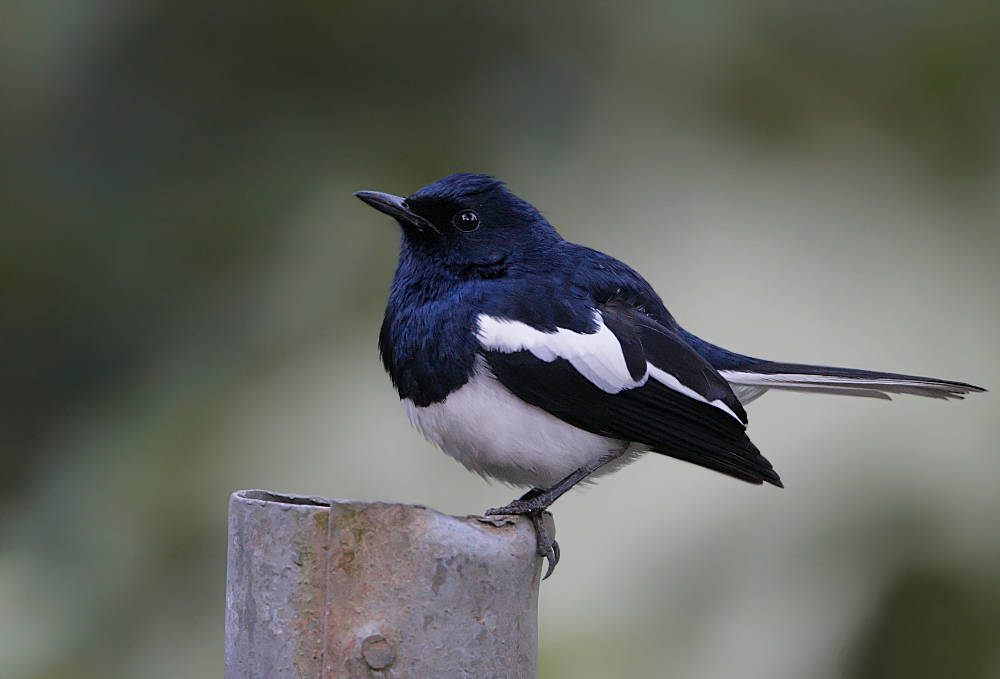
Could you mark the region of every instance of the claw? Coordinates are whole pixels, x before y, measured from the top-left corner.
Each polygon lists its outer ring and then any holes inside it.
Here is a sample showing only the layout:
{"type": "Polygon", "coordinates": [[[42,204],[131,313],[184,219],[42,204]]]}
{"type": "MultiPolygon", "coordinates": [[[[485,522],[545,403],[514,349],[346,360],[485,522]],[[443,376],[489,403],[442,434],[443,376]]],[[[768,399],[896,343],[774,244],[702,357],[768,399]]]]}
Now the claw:
{"type": "Polygon", "coordinates": [[[521,498],[504,507],[490,509],[485,512],[486,516],[507,515],[524,515],[530,518],[535,529],[538,555],[547,559],[548,567],[543,579],[547,579],[553,572],[560,557],[560,549],[558,543],[549,537],[544,525],[545,506],[539,507],[537,502],[532,502],[536,498],[525,499],[521,498]]]}
{"type": "Polygon", "coordinates": [[[535,528],[537,543],[537,553],[547,559],[548,566],[546,573],[542,579],[547,579],[554,571],[555,567],[559,560],[560,556],[560,549],[558,543],[554,540],[550,539],[544,526],[544,518],[542,513],[529,515],[535,528]]]}

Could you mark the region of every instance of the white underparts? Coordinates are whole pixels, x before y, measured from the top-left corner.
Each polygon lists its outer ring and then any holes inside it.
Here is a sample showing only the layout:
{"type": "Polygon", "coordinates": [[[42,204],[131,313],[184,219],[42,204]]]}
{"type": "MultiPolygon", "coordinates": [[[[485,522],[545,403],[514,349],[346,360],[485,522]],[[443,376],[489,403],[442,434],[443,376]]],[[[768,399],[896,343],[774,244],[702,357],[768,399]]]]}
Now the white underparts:
{"type": "Polygon", "coordinates": [[[502,385],[490,372],[484,361],[480,358],[475,375],[464,386],[452,393],[442,402],[419,408],[409,399],[403,399],[402,404],[411,425],[420,431],[426,438],[472,471],[516,486],[549,487],[587,463],[610,452],[623,453],[620,457],[599,470],[591,478],[613,471],[635,458],[643,449],[630,446],[629,442],[592,434],[562,421],[539,408],[522,401],[502,385]]]}
{"type": "Polygon", "coordinates": [[[684,385],[673,375],[647,362],[645,373],[636,381],[629,372],[620,343],[617,338],[605,324],[600,313],[594,309],[594,321],[598,329],[592,333],[578,333],[559,327],[553,332],[541,331],[521,322],[479,314],[477,337],[484,348],[505,353],[528,351],[542,361],[550,362],[558,358],[564,358],[583,376],[600,389],[611,394],[643,386],[650,377],[660,383],[684,395],[719,408],[740,422],[740,418],[721,400],[708,401],[705,397],[684,385]]]}

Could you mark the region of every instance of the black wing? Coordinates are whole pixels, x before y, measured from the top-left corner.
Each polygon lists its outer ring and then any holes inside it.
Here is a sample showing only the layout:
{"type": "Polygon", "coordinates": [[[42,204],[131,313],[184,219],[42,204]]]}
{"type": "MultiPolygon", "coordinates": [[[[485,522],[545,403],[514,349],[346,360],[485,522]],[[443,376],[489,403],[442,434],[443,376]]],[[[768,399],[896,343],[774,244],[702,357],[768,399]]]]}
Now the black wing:
{"type": "MultiPolygon", "coordinates": [[[[749,482],[782,485],[777,474],[745,434],[746,414],[726,381],[673,331],[631,307],[611,302],[598,308],[601,320],[620,345],[629,374],[622,377],[633,386],[611,393],[586,377],[572,363],[581,359],[565,349],[566,336],[561,337],[562,347],[549,351],[512,350],[493,344],[482,353],[498,380],[518,397],[581,429],[597,434],[644,444],[654,451],[703,466],[749,482]]],[[[577,335],[583,348],[594,335],[577,335]]]]}

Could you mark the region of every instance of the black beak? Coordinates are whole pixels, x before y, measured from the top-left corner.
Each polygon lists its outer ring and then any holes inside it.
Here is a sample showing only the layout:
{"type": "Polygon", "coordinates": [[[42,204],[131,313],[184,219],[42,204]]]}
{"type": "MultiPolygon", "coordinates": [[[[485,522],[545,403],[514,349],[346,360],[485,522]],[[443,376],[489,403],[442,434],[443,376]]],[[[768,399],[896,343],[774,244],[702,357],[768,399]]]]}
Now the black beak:
{"type": "Polygon", "coordinates": [[[372,191],[358,191],[353,194],[365,203],[378,210],[397,219],[401,222],[414,226],[421,232],[430,231],[440,235],[440,231],[428,220],[412,211],[407,205],[405,199],[390,194],[372,191]]]}

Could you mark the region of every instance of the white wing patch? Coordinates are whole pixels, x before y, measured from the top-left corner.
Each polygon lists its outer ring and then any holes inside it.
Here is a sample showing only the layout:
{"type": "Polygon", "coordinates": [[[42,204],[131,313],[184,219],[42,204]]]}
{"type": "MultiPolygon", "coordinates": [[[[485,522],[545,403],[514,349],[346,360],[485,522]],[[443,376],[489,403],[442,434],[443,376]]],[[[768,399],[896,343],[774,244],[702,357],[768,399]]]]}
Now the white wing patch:
{"type": "Polygon", "coordinates": [[[739,417],[721,400],[709,402],[705,397],[681,383],[676,377],[647,362],[645,373],[637,380],[633,379],[628,369],[620,343],[611,330],[604,323],[600,312],[594,310],[594,321],[598,329],[592,333],[579,333],[558,327],[554,332],[541,331],[522,322],[482,314],[478,316],[477,338],[485,349],[508,353],[528,351],[541,361],[551,362],[558,358],[566,359],[576,370],[593,384],[607,393],[612,394],[642,386],[651,377],[665,386],[689,397],[719,408],[742,423],[739,417]]]}
{"type": "Polygon", "coordinates": [[[597,331],[590,334],[579,333],[558,327],[555,332],[543,332],[521,322],[497,318],[482,314],[478,318],[479,326],[477,336],[484,348],[509,353],[528,351],[542,361],[551,362],[558,358],[563,358],[592,383],[607,393],[614,394],[646,384],[648,373],[643,375],[640,380],[634,380],[628,370],[621,346],[615,335],[606,327],[600,313],[594,310],[594,320],[598,327],[597,331]]]}

